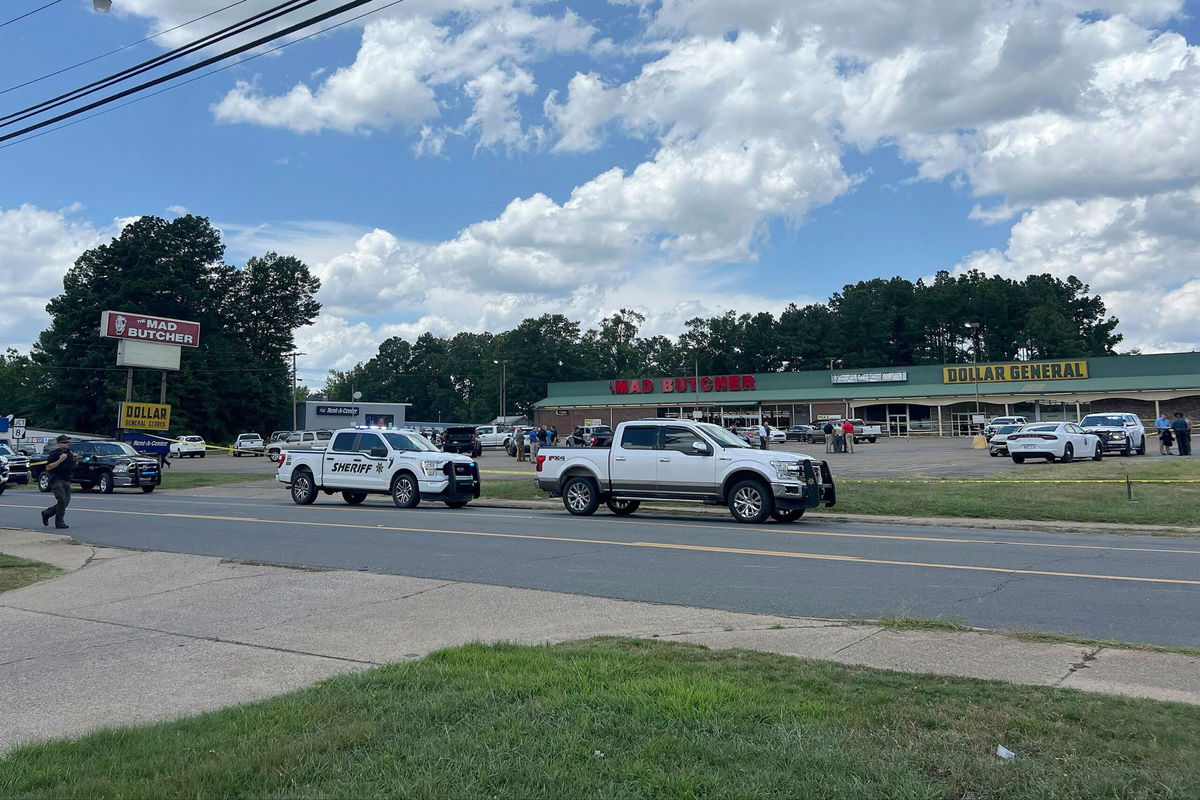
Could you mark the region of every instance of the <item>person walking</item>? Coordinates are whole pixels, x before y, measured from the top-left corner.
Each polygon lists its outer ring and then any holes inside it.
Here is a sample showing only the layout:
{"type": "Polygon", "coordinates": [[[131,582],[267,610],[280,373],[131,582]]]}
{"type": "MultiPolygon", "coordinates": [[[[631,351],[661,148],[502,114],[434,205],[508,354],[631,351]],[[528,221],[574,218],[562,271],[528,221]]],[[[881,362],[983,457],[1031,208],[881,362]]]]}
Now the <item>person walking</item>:
{"type": "Polygon", "coordinates": [[[45,468],[49,476],[50,490],[57,502],[41,512],[42,524],[48,526],[50,517],[55,517],[55,528],[60,529],[70,528],[65,522],[65,513],[71,499],[71,485],[70,480],[75,464],[75,455],[69,450],[70,437],[61,434],[56,440],[59,449],[50,457],[45,468]]]}
{"type": "Polygon", "coordinates": [[[825,439],[826,453],[834,453],[834,427],[830,421],[826,421],[826,422],[822,429],[825,439]]]}
{"type": "Polygon", "coordinates": [[[766,427],[764,422],[761,421],[757,429],[759,440],[759,445],[761,450],[765,450],[769,449],[769,435],[768,428],[766,427]]]}
{"type": "Polygon", "coordinates": [[[843,444],[843,452],[854,453],[854,424],[849,420],[845,420],[842,426],[844,443],[843,444]]]}
{"type": "Polygon", "coordinates": [[[1176,449],[1177,455],[1184,456],[1191,456],[1190,439],[1191,429],[1189,421],[1185,418],[1182,412],[1175,412],[1175,418],[1171,424],[1171,429],[1177,445],[1176,449]]]}

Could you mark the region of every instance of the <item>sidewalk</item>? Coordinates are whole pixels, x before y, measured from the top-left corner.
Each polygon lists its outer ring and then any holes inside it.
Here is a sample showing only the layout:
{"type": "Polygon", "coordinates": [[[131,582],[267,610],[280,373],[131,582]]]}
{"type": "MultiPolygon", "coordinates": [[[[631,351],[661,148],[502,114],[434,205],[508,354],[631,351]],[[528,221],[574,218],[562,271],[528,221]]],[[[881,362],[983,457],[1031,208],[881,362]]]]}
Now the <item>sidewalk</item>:
{"type": "Polygon", "coordinates": [[[0,707],[5,708],[5,724],[0,727],[0,753],[25,741],[77,735],[101,728],[173,719],[228,705],[258,700],[338,674],[423,656],[433,650],[474,641],[556,642],[602,635],[659,638],[721,648],[743,648],[879,668],[963,676],[1200,704],[1200,657],[1063,644],[1026,643],[999,634],[903,631],[825,620],[734,613],[448,581],[344,571],[283,568],[178,554],[127,551],[70,544],[68,538],[37,532],[0,529],[0,552],[51,563],[72,573],[0,596],[0,707]]]}

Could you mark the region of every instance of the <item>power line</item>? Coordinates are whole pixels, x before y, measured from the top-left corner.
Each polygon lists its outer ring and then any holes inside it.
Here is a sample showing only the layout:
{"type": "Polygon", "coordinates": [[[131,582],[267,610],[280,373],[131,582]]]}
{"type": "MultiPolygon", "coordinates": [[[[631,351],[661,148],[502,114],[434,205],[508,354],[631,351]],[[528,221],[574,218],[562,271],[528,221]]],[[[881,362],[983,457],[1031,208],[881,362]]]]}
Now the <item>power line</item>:
{"type": "MultiPolygon", "coordinates": [[[[125,103],[95,113],[19,140],[0,145],[0,150],[7,149],[42,136],[50,134],[89,120],[165,93],[211,76],[304,41],[358,20],[400,4],[403,0],[393,0],[379,8],[368,11],[264,51],[249,56],[234,63],[223,66],[148,94],[137,97],[125,103]]],[[[19,133],[0,138],[0,143],[19,135],[19,133]]]]}
{"type": "Polygon", "coordinates": [[[40,7],[8,20],[0,24],[0,28],[5,27],[40,11],[55,5],[63,0],[52,0],[52,1],[40,7]]]}
{"type": "Polygon", "coordinates": [[[232,3],[205,14],[144,38],[90,58],[1,90],[0,95],[34,84],[69,71],[150,41],[244,3],[249,0],[237,0],[232,3]]]}
{"type": "Polygon", "coordinates": [[[316,0],[286,0],[278,5],[186,44],[81,87],[12,113],[0,117],[0,127],[5,127],[43,112],[94,93],[178,59],[216,43],[233,37],[318,1],[316,0]]]}
{"type": "Polygon", "coordinates": [[[374,0],[353,0],[324,13],[287,27],[277,32],[240,46],[197,63],[106,97],[81,107],[0,137],[0,142],[7,141],[70,118],[181,76],[185,75],[308,27],[344,12],[361,6],[374,0]]]}

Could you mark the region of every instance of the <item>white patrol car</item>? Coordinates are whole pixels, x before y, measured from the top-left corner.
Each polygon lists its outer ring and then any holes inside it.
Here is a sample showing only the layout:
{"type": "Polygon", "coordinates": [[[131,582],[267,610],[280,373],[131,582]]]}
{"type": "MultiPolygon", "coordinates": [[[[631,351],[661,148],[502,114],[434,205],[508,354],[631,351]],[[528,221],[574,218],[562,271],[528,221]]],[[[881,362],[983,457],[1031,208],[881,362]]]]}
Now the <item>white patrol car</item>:
{"type": "Polygon", "coordinates": [[[304,505],[313,503],[319,491],[330,495],[339,491],[347,504],[356,505],[364,501],[368,494],[388,494],[398,508],[414,508],[423,500],[440,501],[452,508],[461,508],[481,494],[477,461],[464,455],[443,453],[425,437],[411,430],[380,428],[348,428],[335,431],[327,448],[298,451],[283,450],[278,457],[277,480],[287,485],[294,503],[304,505]]]}

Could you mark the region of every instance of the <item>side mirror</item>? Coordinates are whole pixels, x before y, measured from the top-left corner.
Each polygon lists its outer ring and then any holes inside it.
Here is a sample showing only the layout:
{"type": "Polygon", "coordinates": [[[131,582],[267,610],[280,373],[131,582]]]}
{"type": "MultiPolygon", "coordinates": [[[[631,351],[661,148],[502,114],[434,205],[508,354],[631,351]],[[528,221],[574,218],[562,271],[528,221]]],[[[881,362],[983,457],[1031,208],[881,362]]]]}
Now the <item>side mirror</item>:
{"type": "Polygon", "coordinates": [[[706,443],[697,441],[692,443],[692,451],[696,454],[703,455],[707,455],[710,451],[709,447],[706,443]]]}
{"type": "Polygon", "coordinates": [[[374,458],[386,458],[388,454],[387,449],[382,447],[371,448],[369,455],[374,458]]]}

